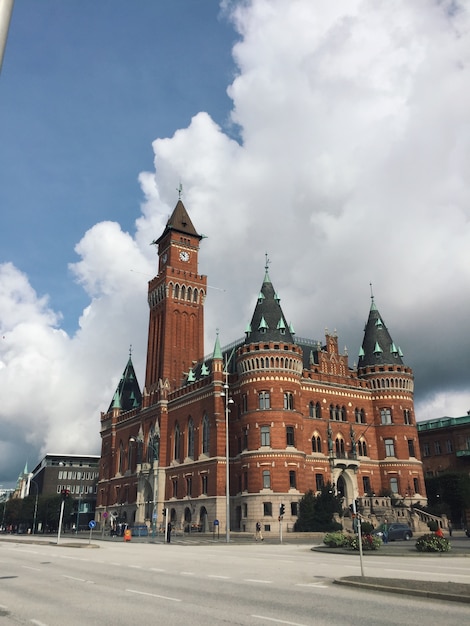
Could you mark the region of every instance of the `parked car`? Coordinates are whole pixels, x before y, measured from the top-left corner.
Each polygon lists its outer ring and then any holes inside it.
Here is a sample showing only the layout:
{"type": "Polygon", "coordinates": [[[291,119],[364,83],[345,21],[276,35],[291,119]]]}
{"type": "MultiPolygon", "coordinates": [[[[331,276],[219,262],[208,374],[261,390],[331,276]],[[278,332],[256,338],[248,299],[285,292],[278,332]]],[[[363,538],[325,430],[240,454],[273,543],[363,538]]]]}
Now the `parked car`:
{"type": "MultiPolygon", "coordinates": [[[[409,541],[413,535],[411,528],[407,524],[399,523],[392,523],[387,525],[388,541],[403,540],[409,541]]],[[[372,534],[383,538],[384,532],[384,526],[383,524],[374,530],[372,534]]]]}

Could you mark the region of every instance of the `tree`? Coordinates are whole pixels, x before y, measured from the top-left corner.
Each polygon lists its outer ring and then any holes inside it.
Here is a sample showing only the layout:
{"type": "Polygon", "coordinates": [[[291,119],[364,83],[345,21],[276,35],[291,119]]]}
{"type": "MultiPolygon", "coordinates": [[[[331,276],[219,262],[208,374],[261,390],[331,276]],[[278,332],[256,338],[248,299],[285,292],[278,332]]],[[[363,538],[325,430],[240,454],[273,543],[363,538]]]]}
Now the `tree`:
{"type": "Polygon", "coordinates": [[[463,518],[465,509],[470,508],[470,476],[463,472],[448,472],[432,478],[426,478],[426,489],[428,497],[428,511],[436,515],[446,514],[457,523],[463,518]]]}
{"type": "Polygon", "coordinates": [[[299,503],[299,515],[293,529],[298,532],[327,532],[340,529],[341,525],[334,521],[333,517],[335,513],[341,513],[342,509],[340,500],[334,493],[331,483],[327,483],[322,488],[319,494],[315,495],[313,491],[309,490],[302,498],[299,503]]]}

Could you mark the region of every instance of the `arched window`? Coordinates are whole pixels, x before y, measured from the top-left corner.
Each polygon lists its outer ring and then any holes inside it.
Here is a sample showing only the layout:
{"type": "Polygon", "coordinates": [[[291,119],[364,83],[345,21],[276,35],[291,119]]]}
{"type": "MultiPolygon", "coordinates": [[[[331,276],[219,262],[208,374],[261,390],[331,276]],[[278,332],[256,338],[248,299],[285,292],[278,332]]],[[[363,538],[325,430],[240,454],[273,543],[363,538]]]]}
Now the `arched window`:
{"type": "Polygon", "coordinates": [[[187,456],[192,459],[194,459],[194,423],[192,418],[189,418],[188,427],[188,445],[187,456]]]}
{"type": "Polygon", "coordinates": [[[125,452],[124,447],[122,442],[121,440],[119,447],[118,468],[118,473],[124,473],[125,469],[124,464],[125,466],[125,452]]]}
{"type": "Polygon", "coordinates": [[[317,402],[315,406],[315,417],[319,419],[322,417],[322,411],[320,402],[317,402]]]}
{"type": "Polygon", "coordinates": [[[345,406],[342,406],[341,409],[341,421],[347,421],[347,412],[345,406]]]}
{"type": "Polygon", "coordinates": [[[309,417],[312,418],[316,417],[315,412],[315,405],[313,401],[312,400],[309,404],[309,417]]]}
{"type": "Polygon", "coordinates": [[[344,458],[345,456],[345,450],[344,441],[341,437],[337,437],[335,441],[336,456],[339,458],[344,458]]]}
{"type": "Polygon", "coordinates": [[[367,456],[367,444],[365,440],[362,439],[358,441],[358,452],[359,456],[367,456]]]}
{"type": "Polygon", "coordinates": [[[204,414],[203,421],[203,428],[202,449],[202,453],[209,456],[210,446],[210,430],[209,419],[207,415],[208,414],[204,414]]]}
{"type": "Polygon", "coordinates": [[[174,459],[178,461],[180,461],[181,451],[181,435],[180,428],[178,422],[175,424],[174,437],[174,459]]]}
{"type": "Polygon", "coordinates": [[[312,438],[312,452],[322,453],[322,444],[320,435],[314,434],[312,438]]]}

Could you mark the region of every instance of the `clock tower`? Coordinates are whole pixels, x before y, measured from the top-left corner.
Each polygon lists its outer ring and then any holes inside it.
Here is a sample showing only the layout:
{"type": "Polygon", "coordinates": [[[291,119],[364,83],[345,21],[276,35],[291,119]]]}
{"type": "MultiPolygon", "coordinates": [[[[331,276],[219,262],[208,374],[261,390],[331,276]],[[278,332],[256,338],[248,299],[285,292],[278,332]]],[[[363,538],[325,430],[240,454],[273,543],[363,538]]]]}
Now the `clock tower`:
{"type": "Polygon", "coordinates": [[[168,381],[171,391],[179,387],[192,365],[193,361],[200,361],[204,355],[204,331],[203,316],[204,304],[207,288],[207,277],[198,274],[198,249],[202,236],[197,233],[181,200],[179,200],[161,236],[153,242],[158,248],[158,275],[149,282],[148,299],[150,310],[145,389],[150,394],[156,390],[159,382],[168,381]]]}

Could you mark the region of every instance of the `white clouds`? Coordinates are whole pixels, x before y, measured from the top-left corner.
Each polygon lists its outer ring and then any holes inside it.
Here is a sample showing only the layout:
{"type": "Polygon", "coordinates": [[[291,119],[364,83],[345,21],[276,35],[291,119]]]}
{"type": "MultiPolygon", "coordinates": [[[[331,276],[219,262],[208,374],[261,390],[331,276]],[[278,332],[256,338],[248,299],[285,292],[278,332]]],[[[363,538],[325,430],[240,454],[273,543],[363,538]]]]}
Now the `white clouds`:
{"type": "Polygon", "coordinates": [[[455,2],[344,0],[255,0],[236,4],[233,18],[241,38],[233,52],[239,71],[228,90],[233,102],[232,122],[239,126],[242,141],[239,145],[205,113],[196,111],[188,127],[154,141],[155,173],[143,172],[139,178],[144,197],[135,235],[123,232],[117,223],[103,221],[87,231],[75,249],[81,260],[70,268],[90,299],[74,338],[58,330],[60,315],[49,309],[47,299],[38,297],[26,277],[9,264],[0,267],[0,297],[2,331],[0,385],[3,401],[0,414],[4,435],[14,450],[14,437],[28,439],[35,450],[52,449],[73,452],[96,452],[99,438],[99,411],[107,408],[131,344],[140,382],[143,386],[147,326],[146,281],[156,273],[156,253],[150,242],[160,235],[176,202],[178,182],[184,183],[183,199],[197,230],[209,237],[201,242],[200,265],[210,284],[206,308],[206,353],[212,349],[217,326],[224,344],[242,336],[263,277],[266,250],[271,260],[270,273],[286,315],[300,335],[321,339],[324,327],[337,328],[341,345],[348,345],[351,366],[360,345],[369,304],[369,281],[373,283],[377,303],[396,343],[404,349],[406,362],[415,369],[418,419],[464,413],[470,406],[468,380],[470,345],[469,311],[470,172],[470,19],[467,5],[455,2]],[[21,430],[12,435],[14,423],[21,430]]]}

